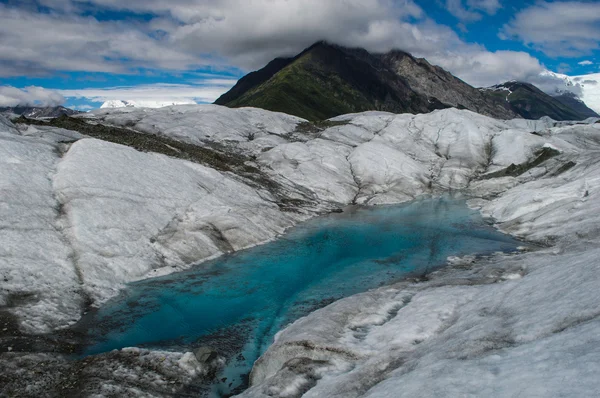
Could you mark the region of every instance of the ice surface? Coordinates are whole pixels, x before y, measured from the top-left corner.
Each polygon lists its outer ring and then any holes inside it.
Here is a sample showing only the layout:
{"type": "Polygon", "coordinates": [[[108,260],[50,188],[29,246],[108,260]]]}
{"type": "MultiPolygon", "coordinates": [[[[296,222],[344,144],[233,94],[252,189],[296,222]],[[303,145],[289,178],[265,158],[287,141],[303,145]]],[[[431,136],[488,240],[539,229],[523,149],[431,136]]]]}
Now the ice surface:
{"type": "Polygon", "coordinates": [[[298,321],[277,335],[275,343],[256,363],[251,378],[252,387],[241,396],[258,397],[280,394],[285,389],[287,396],[321,397],[506,396],[588,396],[600,391],[596,373],[600,368],[600,352],[597,348],[600,294],[595,287],[600,281],[600,242],[600,201],[594,200],[600,187],[598,159],[600,125],[572,126],[549,129],[545,137],[525,135],[511,129],[494,136],[492,142],[496,147],[494,158],[497,163],[521,162],[531,158],[532,149],[551,146],[565,151],[535,173],[474,183],[481,192],[496,188],[498,197],[490,201],[471,201],[486,215],[492,216],[504,231],[529,239],[554,244],[552,248],[508,257],[502,256],[484,261],[449,259],[451,266],[435,273],[426,282],[414,283],[405,282],[341,300],[298,321]],[[554,162],[574,163],[558,171],[554,162]],[[520,146],[511,152],[508,147],[515,142],[520,146]],[[302,368],[294,364],[304,358],[302,368]]]}
{"type": "MultiPolygon", "coordinates": [[[[190,105],[151,109],[124,108],[99,110],[81,116],[94,121],[130,127],[148,133],[155,133],[202,146],[219,145],[256,158],[256,164],[274,180],[293,188],[299,197],[340,206],[350,203],[396,203],[412,199],[422,194],[469,187],[478,195],[498,194],[509,188],[516,187],[502,198],[484,208],[484,212],[502,221],[513,219],[532,208],[541,195],[547,203],[556,200],[540,192],[523,194],[524,190],[539,190],[540,186],[555,186],[554,180],[531,181],[525,186],[526,177],[475,181],[479,175],[531,160],[542,147],[552,145],[572,157],[582,150],[581,140],[595,146],[599,139],[597,125],[569,125],[557,128],[546,122],[543,135],[530,134],[542,121],[515,128],[521,121],[499,121],[470,112],[451,109],[417,116],[372,112],[343,116],[333,119],[339,124],[316,134],[298,130],[301,118],[250,108],[232,109],[216,106],[196,106],[190,105]],[[507,206],[516,201],[523,206],[507,206]]],[[[46,201],[49,214],[59,222],[59,233],[51,232],[64,242],[64,254],[49,254],[48,258],[62,262],[63,270],[75,268],[78,294],[84,293],[99,303],[116,294],[124,282],[183,268],[194,262],[231,250],[235,250],[269,240],[307,216],[281,212],[266,191],[259,192],[238,179],[203,166],[92,139],[80,140],[68,147],[58,141],[74,141],[81,137],[65,130],[31,126],[19,133],[6,121],[2,128],[24,152],[14,151],[2,158],[14,168],[36,147],[44,148],[46,159],[34,162],[41,180],[13,180],[17,174],[3,168],[8,179],[28,198],[16,197],[6,202],[5,209],[14,216],[19,205],[34,209],[33,198],[46,201]],[[37,196],[28,193],[45,185],[37,196]]],[[[567,173],[572,183],[553,190],[577,197],[585,194],[587,181],[574,177],[586,167],[579,164],[567,173]]],[[[5,265],[17,285],[4,293],[5,299],[23,285],[23,268],[5,265]]],[[[535,180],[549,171],[540,168],[527,171],[528,179],[535,180]]],[[[18,172],[26,176],[35,172],[19,165],[18,172]]],[[[30,283],[25,292],[37,292],[37,283],[30,283]]],[[[13,230],[15,240],[29,241],[13,230]]],[[[529,237],[525,231],[514,232],[529,237]]]]}
{"type": "Polygon", "coordinates": [[[267,396],[272,392],[295,383],[299,371],[289,372],[289,365],[294,359],[305,358],[314,366],[327,368],[309,384],[300,385],[295,394],[307,390],[305,397],[334,397],[458,396],[539,396],[588,395],[599,388],[595,373],[600,367],[600,350],[596,349],[600,296],[594,287],[599,283],[599,249],[593,249],[561,255],[540,252],[492,260],[467,271],[453,269],[434,274],[427,283],[391,286],[339,301],[298,321],[278,335],[275,343],[256,364],[252,376],[253,387],[243,396],[267,396]]]}
{"type": "Polygon", "coordinates": [[[336,214],[312,220],[294,229],[278,240],[243,252],[219,258],[188,271],[129,285],[124,294],[84,319],[84,324],[100,326],[91,328],[87,341],[96,343],[87,349],[87,353],[98,353],[130,346],[163,347],[173,344],[209,345],[220,352],[228,352],[228,365],[218,378],[226,377],[227,381],[214,388],[223,394],[229,394],[245,381],[239,376],[249,373],[253,363],[265,350],[276,332],[286,325],[331,301],[415,275],[424,274],[442,264],[447,256],[473,253],[484,255],[497,251],[510,252],[516,249],[518,242],[486,225],[478,213],[466,207],[463,199],[444,196],[416,201],[402,205],[352,209],[345,214],[336,214]],[[215,339],[216,331],[230,336],[224,343],[215,339]]]}
{"type": "Polygon", "coordinates": [[[195,144],[200,144],[208,142],[222,144],[235,143],[249,152],[257,154],[262,150],[286,142],[281,136],[292,133],[300,122],[304,120],[294,116],[252,108],[231,109],[216,105],[185,105],[181,106],[172,106],[156,109],[123,108],[111,109],[101,109],[86,113],[82,117],[115,125],[134,128],[139,131],[167,136],[179,140],[195,144]]]}
{"type": "Polygon", "coordinates": [[[155,269],[166,266],[183,266],[228,250],[237,250],[271,239],[293,223],[294,217],[280,211],[277,206],[262,199],[255,190],[216,171],[197,164],[173,159],[161,155],[141,153],[130,148],[92,139],[75,142],[60,164],[54,185],[68,215],[69,231],[86,287],[95,300],[102,301],[117,292],[121,283],[138,279],[155,269]]]}
{"type": "Polygon", "coordinates": [[[301,209],[293,203],[283,212],[268,191],[230,173],[217,172],[205,166],[79,136],[73,132],[47,127],[16,127],[0,118],[0,223],[0,274],[3,279],[0,301],[18,316],[22,330],[40,332],[66,326],[76,320],[90,297],[98,304],[115,295],[126,282],[179,270],[211,256],[270,240],[289,227],[320,211],[355,202],[369,204],[402,202],[424,194],[460,190],[478,197],[470,204],[493,218],[504,232],[551,245],[550,249],[451,267],[422,283],[392,286],[342,300],[299,321],[279,334],[277,341],[254,368],[250,395],[358,396],[440,395],[443,390],[451,395],[532,396],[586,395],[600,389],[596,376],[599,360],[594,326],[597,322],[600,206],[600,124],[590,120],[585,123],[558,123],[548,119],[500,121],[452,108],[423,115],[395,115],[375,111],[338,117],[336,125],[321,131],[308,131],[300,118],[260,110],[188,105],[153,109],[126,108],[98,110],[80,117],[248,156],[272,180],[287,187],[290,197],[305,201],[301,209]],[[543,147],[559,149],[539,162],[534,162],[543,147]]]}
{"type": "Polygon", "coordinates": [[[26,299],[28,304],[19,306],[14,311],[22,321],[22,327],[28,331],[44,331],[72,323],[79,318],[84,303],[90,300],[98,304],[115,295],[126,282],[187,267],[193,263],[221,253],[248,247],[272,239],[306,216],[288,212],[282,212],[267,192],[256,190],[228,175],[200,165],[151,153],[143,153],[124,146],[92,139],[81,139],[72,144],[61,144],[82,138],[78,134],[48,127],[29,127],[21,134],[8,123],[3,121],[1,156],[2,222],[2,250],[0,270],[4,279],[1,295],[3,305],[26,299]]]}
{"type": "Polygon", "coordinates": [[[190,100],[176,101],[164,101],[142,100],[108,100],[101,105],[100,109],[113,108],[133,107],[158,108],[176,105],[195,104],[195,102],[190,100]]]}

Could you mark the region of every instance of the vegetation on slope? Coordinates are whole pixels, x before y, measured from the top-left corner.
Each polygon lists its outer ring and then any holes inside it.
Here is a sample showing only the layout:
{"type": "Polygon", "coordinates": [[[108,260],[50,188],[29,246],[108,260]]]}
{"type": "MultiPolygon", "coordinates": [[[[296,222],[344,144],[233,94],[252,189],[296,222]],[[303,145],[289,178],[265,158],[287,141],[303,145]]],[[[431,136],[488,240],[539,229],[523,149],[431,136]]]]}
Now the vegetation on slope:
{"type": "Polygon", "coordinates": [[[313,61],[311,54],[305,54],[294,63],[284,68],[266,83],[248,91],[238,98],[227,104],[232,107],[252,105],[260,108],[292,114],[310,120],[319,120],[326,119],[341,113],[350,113],[369,109],[369,100],[361,93],[342,80],[336,73],[325,70],[313,61]]]}
{"type": "Polygon", "coordinates": [[[438,109],[453,107],[470,110],[485,115],[501,119],[512,119],[520,116],[529,119],[538,119],[543,116],[548,116],[556,120],[581,120],[596,114],[575,98],[555,98],[526,83],[509,82],[489,90],[476,89],[439,67],[429,64],[426,60],[414,58],[410,54],[396,50],[383,54],[372,54],[361,48],[347,48],[320,41],[293,58],[277,58],[261,69],[245,76],[229,91],[216,100],[215,104],[236,107],[250,106],[295,115],[312,121],[326,119],[343,114],[374,110],[387,111],[397,113],[425,113],[438,109]],[[501,88],[511,88],[512,93],[507,100],[507,91],[501,88]]]}
{"type": "Polygon", "coordinates": [[[218,99],[215,103],[232,107],[252,106],[294,115],[313,121],[326,119],[342,114],[373,110],[396,112],[427,112],[445,106],[435,101],[428,101],[427,97],[412,91],[404,79],[385,67],[378,58],[363,50],[352,50],[323,43],[317,43],[293,59],[274,64],[275,60],[261,71],[254,72],[241,79],[233,89],[218,99]],[[282,67],[274,73],[276,66],[282,67]]]}

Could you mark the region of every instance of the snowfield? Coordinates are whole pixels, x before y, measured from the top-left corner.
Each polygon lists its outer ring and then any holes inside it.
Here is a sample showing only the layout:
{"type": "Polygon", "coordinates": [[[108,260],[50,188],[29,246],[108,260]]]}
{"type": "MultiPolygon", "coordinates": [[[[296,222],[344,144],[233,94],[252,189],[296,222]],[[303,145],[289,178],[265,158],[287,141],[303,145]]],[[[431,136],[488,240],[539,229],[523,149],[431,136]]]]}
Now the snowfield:
{"type": "Polygon", "coordinates": [[[114,108],[133,107],[142,108],[140,107],[151,108],[159,108],[167,106],[180,105],[195,104],[195,102],[190,100],[173,101],[169,102],[162,101],[144,100],[108,100],[103,103],[100,107],[101,109],[108,108],[114,108]]]}
{"type": "Polygon", "coordinates": [[[556,79],[562,80],[564,84],[563,88],[559,85],[556,89],[567,91],[572,91],[573,86],[578,85],[580,90],[579,96],[584,103],[595,112],[600,114],[600,73],[592,73],[584,75],[574,76],[570,76],[563,74],[546,71],[540,74],[541,77],[549,76],[556,79]]]}
{"type": "MultiPolygon", "coordinates": [[[[469,204],[495,220],[502,231],[545,246],[541,249],[512,256],[498,255],[483,259],[448,259],[451,265],[419,281],[407,281],[343,299],[296,321],[278,334],[272,347],[255,363],[246,397],[551,396],[589,396],[600,392],[600,320],[600,124],[555,123],[549,119],[500,121],[466,111],[447,109],[420,116],[370,112],[340,116],[317,128],[296,117],[250,108],[232,109],[211,105],[185,105],[154,109],[124,108],[96,110],[80,116],[92,122],[119,126],[245,157],[248,166],[260,170],[264,179],[251,181],[244,175],[212,169],[204,165],[82,136],[77,133],[49,127],[16,126],[0,118],[0,223],[0,275],[3,279],[0,304],[17,317],[22,332],[39,333],[63,328],[75,322],[88,305],[100,305],[115,294],[128,282],[180,270],[213,256],[272,240],[293,225],[315,215],[351,204],[399,203],[424,195],[458,190],[472,197],[469,204]]],[[[20,353],[2,353],[0,363],[27,362],[20,353]]],[[[111,393],[131,391],[112,382],[111,393]]],[[[144,382],[152,391],[161,380],[144,382]]]]}

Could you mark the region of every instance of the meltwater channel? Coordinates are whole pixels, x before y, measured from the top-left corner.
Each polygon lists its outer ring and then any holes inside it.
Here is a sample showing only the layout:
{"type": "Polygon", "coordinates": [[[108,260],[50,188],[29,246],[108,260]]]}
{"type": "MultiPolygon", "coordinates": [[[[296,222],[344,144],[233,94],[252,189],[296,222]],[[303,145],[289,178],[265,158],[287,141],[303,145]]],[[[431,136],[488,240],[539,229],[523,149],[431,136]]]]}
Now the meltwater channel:
{"type": "Polygon", "coordinates": [[[400,205],[350,208],[343,213],[316,218],[292,229],[276,241],[200,264],[185,272],[129,284],[121,295],[107,303],[88,319],[90,342],[87,355],[132,346],[166,349],[190,349],[208,345],[229,359],[228,364],[208,390],[210,396],[226,396],[245,387],[253,363],[270,345],[276,332],[295,320],[335,300],[387,284],[415,274],[423,274],[444,265],[448,256],[514,251],[520,243],[489,226],[476,211],[469,209],[463,199],[446,196],[438,198],[427,198],[400,205]]]}

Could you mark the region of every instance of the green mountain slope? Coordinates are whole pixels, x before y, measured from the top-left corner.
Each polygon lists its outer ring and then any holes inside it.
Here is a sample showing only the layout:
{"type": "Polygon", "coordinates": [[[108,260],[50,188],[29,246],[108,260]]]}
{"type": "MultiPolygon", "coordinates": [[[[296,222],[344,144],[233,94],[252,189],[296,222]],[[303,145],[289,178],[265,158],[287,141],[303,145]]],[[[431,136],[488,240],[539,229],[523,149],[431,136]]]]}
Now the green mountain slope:
{"type": "Polygon", "coordinates": [[[433,110],[454,107],[501,119],[522,117],[532,119],[548,116],[556,120],[580,120],[596,114],[576,98],[557,98],[546,94],[531,84],[516,82],[511,82],[485,89],[476,89],[439,67],[401,51],[396,50],[383,54],[372,54],[363,49],[342,47],[324,42],[318,42],[293,58],[277,58],[260,70],[250,73],[244,77],[228,92],[223,95],[214,103],[231,107],[251,106],[294,115],[310,120],[323,120],[342,114],[374,110],[402,113],[425,113],[433,110]]]}
{"type": "Polygon", "coordinates": [[[250,74],[240,80],[230,91],[219,98],[215,103],[232,107],[250,106],[288,113],[311,120],[321,120],[342,114],[372,110],[395,112],[423,113],[446,106],[412,90],[406,81],[388,68],[376,57],[361,49],[349,49],[321,42],[310,47],[294,58],[280,61],[276,65],[271,62],[265,69],[250,74]]]}

